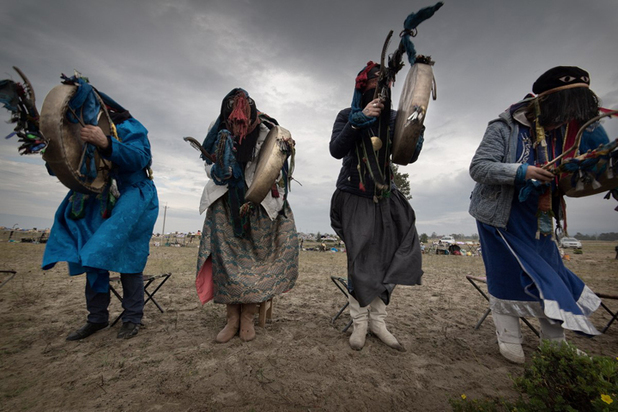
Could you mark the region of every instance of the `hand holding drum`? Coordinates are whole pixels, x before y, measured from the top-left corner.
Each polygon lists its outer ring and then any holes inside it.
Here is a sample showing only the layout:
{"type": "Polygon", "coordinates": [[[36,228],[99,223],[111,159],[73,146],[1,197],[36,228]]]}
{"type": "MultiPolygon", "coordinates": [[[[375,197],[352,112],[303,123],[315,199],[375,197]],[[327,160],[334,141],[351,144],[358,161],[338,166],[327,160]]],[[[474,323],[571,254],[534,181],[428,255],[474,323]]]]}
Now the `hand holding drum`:
{"type": "Polygon", "coordinates": [[[80,137],[84,142],[92,144],[102,149],[106,149],[109,145],[109,140],[100,127],[91,125],[85,125],[80,131],[80,137]]]}
{"type": "Polygon", "coordinates": [[[96,178],[85,177],[80,171],[84,160],[85,146],[83,142],[88,142],[103,149],[110,145],[107,136],[112,134],[112,121],[101,98],[96,95],[100,105],[100,109],[98,117],[98,126],[84,125],[79,116],[75,114],[69,103],[77,91],[77,86],[66,84],[60,84],[53,88],[44,99],[40,117],[40,131],[50,142],[43,155],[43,159],[61,182],[68,188],[86,194],[102,193],[108,183],[108,173],[112,166],[111,162],[103,158],[95,150],[94,157],[95,169],[97,173],[96,178]],[[68,120],[66,115],[69,110],[77,118],[79,123],[74,123],[68,120]]]}

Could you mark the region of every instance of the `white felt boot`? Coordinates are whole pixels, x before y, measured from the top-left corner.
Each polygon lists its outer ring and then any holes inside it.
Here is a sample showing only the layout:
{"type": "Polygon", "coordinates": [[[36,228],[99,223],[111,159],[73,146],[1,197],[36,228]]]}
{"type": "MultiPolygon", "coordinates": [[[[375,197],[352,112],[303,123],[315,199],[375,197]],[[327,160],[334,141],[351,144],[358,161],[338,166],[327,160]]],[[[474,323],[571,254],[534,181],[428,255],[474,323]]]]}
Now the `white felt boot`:
{"type": "Polygon", "coordinates": [[[560,324],[551,322],[548,318],[538,318],[540,325],[541,329],[540,338],[542,340],[548,340],[552,342],[566,342],[564,330],[560,324]]]}
{"type": "Polygon", "coordinates": [[[350,315],[353,322],[353,331],[349,339],[350,347],[355,350],[361,350],[364,346],[365,343],[368,325],[368,307],[361,307],[358,301],[350,295],[349,300],[350,315]]]}
{"type": "Polygon", "coordinates": [[[498,340],[499,348],[501,355],[511,362],[521,364],[525,362],[525,357],[521,343],[523,339],[521,333],[521,328],[518,317],[514,316],[495,313],[492,310],[492,315],[496,328],[496,332],[498,340]]]}
{"type": "MultiPolygon", "coordinates": [[[[556,322],[553,322],[546,318],[538,318],[541,327],[540,340],[547,340],[553,343],[561,345],[570,345],[566,340],[564,330],[560,324],[556,322]]],[[[579,349],[575,348],[576,353],[580,356],[584,356],[589,357],[589,355],[583,351],[579,349]]]]}
{"type": "Polygon", "coordinates": [[[387,315],[385,303],[378,296],[370,303],[369,322],[369,330],[385,344],[390,347],[400,351],[405,351],[405,349],[391,333],[386,329],[385,319],[387,315]]]}

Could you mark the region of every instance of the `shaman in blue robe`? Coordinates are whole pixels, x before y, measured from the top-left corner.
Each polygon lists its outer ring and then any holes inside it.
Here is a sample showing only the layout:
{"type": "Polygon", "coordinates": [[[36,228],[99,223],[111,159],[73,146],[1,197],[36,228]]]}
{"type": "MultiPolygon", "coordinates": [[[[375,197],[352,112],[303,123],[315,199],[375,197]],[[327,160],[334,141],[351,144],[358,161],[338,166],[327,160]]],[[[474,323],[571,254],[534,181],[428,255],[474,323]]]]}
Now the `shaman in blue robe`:
{"type": "Polygon", "coordinates": [[[97,277],[90,275],[107,271],[122,273],[141,273],[145,267],[149,253],[149,244],[158,214],[158,198],[155,186],[148,174],[152,156],[146,128],[139,122],[131,117],[116,125],[119,140],[111,138],[111,151],[100,152],[103,157],[111,161],[113,165],[110,175],[116,180],[120,195],[111,212],[111,216],[104,218],[102,212],[106,207],[106,201],[101,199],[101,195],[82,195],[71,190],[59,206],[45,251],[42,264],[42,269],[50,269],[58,262],[67,261],[70,275],[76,275],[87,272],[91,285],[95,290],[103,292],[108,290],[107,282],[97,282],[97,277]],[[76,209],[83,210],[83,216],[77,219],[71,216],[76,209]]]}

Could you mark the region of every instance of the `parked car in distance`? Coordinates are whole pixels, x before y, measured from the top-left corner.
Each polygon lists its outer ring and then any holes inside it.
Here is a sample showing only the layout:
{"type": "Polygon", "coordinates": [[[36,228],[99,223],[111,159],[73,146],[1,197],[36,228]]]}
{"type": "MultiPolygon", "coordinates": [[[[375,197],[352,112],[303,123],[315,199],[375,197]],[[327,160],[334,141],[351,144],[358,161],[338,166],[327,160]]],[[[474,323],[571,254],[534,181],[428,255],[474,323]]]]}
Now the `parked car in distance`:
{"type": "Polygon", "coordinates": [[[456,243],[455,239],[451,236],[443,236],[439,241],[440,243],[445,244],[454,244],[456,243]]]}
{"type": "Polygon", "coordinates": [[[583,247],[580,241],[575,238],[569,237],[565,237],[560,240],[560,246],[563,248],[574,248],[578,249],[583,247]]]}

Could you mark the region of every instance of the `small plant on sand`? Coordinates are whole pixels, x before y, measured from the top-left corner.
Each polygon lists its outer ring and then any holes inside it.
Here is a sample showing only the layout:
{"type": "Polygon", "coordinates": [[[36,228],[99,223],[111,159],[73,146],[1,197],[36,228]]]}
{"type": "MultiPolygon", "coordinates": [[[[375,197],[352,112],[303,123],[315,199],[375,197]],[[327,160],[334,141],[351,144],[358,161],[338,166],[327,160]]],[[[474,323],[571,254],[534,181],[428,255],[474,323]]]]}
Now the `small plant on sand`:
{"type": "Polygon", "coordinates": [[[533,356],[531,362],[526,365],[522,376],[513,378],[514,388],[521,394],[519,399],[514,402],[497,399],[470,400],[464,395],[459,399],[449,401],[454,411],[516,411],[520,412],[545,411],[618,411],[618,359],[603,357],[592,357],[579,353],[572,345],[544,342],[533,356]]]}

